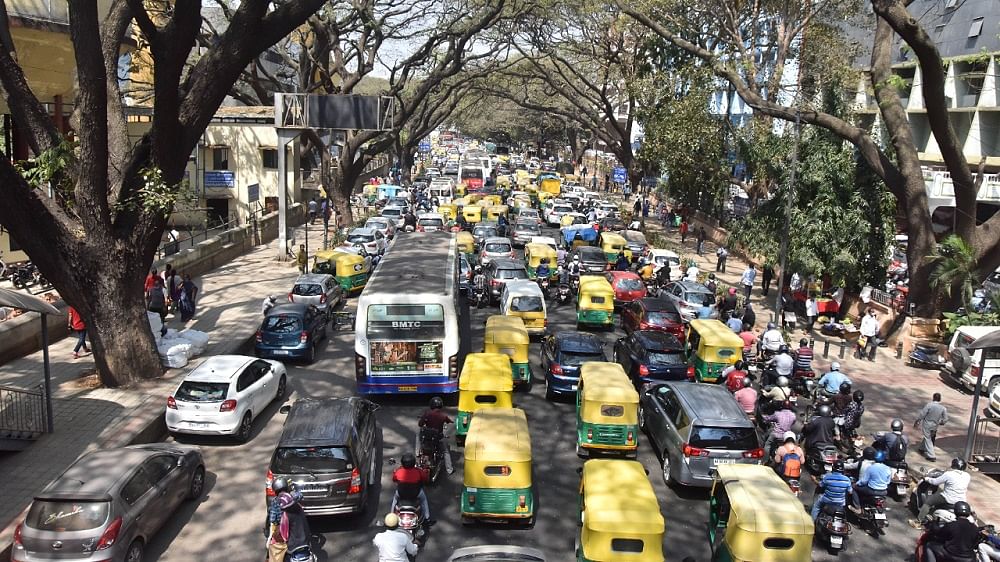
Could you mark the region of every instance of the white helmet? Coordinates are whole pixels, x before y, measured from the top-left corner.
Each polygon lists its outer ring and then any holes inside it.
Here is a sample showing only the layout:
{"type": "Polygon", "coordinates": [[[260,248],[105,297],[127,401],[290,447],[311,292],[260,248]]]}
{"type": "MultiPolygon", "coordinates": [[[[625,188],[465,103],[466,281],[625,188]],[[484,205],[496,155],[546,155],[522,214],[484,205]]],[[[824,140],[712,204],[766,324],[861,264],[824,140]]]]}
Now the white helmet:
{"type": "Polygon", "coordinates": [[[840,366],[839,362],[834,361],[831,365],[831,371],[838,371],[840,370],[840,366]]]}
{"type": "Polygon", "coordinates": [[[573,260],[575,262],[579,262],[580,260],[580,259],[579,255],[574,255],[573,260]]]}
{"type": "Polygon", "coordinates": [[[785,376],[779,376],[777,379],[777,386],[784,388],[787,388],[789,384],[789,379],[785,376]]]}
{"type": "Polygon", "coordinates": [[[783,435],[782,440],[783,442],[789,440],[789,439],[796,440],[796,434],[792,431],[786,431],[783,435]]]}

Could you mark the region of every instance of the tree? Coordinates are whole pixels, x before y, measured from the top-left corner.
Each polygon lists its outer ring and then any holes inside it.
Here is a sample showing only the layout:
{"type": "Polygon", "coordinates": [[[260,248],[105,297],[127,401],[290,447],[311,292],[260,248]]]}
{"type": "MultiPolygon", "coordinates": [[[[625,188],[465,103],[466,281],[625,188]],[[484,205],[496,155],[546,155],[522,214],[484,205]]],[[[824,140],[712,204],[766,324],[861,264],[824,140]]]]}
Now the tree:
{"type": "MultiPolygon", "coordinates": [[[[945,93],[945,66],[934,42],[907,9],[906,0],[875,0],[871,3],[877,18],[871,44],[871,83],[891,148],[883,147],[870,132],[846,119],[803,104],[801,98],[789,102],[768,99],[751,75],[744,71],[757,53],[735,33],[745,24],[732,25],[726,20],[729,14],[743,16],[742,1],[727,0],[713,13],[694,13],[686,0],[654,0],[641,7],[615,0],[617,8],[668,42],[698,57],[715,75],[729,83],[754,111],[785,121],[800,119],[803,123],[823,128],[855,146],[871,170],[881,178],[895,198],[905,220],[909,240],[907,254],[910,279],[916,281],[910,285],[909,298],[920,314],[934,314],[956,302],[944,303],[934,298],[929,284],[920,282],[929,278],[933,265],[931,257],[935,242],[921,165],[909,123],[893,79],[890,65],[894,33],[899,35],[916,56],[923,77],[921,86],[929,125],[954,183],[956,206],[955,234],[967,242],[974,251],[976,279],[982,280],[1000,264],[1000,213],[976,226],[978,185],[967,162],[948,115],[945,93]],[[700,31],[725,28],[725,36],[710,35],[710,40],[696,36],[700,31]]],[[[776,1],[759,3],[770,11],[767,21],[784,22],[779,9],[791,2],[776,1]]],[[[820,10],[850,8],[832,3],[793,3],[817,11],[810,18],[825,19],[820,10]]],[[[822,69],[815,68],[812,76],[818,76],[822,69]]],[[[835,18],[825,17],[832,25],[835,18]]],[[[730,20],[742,22],[741,16],[730,20]]]]}
{"type": "Polygon", "coordinates": [[[17,166],[7,158],[0,159],[0,188],[5,204],[0,207],[0,219],[66,301],[81,313],[91,336],[98,373],[104,385],[117,386],[160,375],[162,371],[144,308],[143,280],[183,180],[184,169],[206,126],[244,68],[258,55],[303,22],[324,3],[320,0],[288,0],[273,8],[268,0],[242,0],[226,31],[188,69],[184,69],[200,28],[200,2],[177,2],[155,22],[141,0],[114,0],[102,21],[96,2],[69,2],[69,29],[75,57],[78,88],[72,123],[76,135],[72,145],[63,139],[17,63],[6,6],[0,7],[0,82],[17,126],[37,159],[17,166]],[[129,141],[117,70],[120,48],[133,20],[149,46],[155,81],[154,115],[151,130],[136,143],[129,141]],[[51,181],[54,197],[43,187],[51,181]]]}
{"type": "Polygon", "coordinates": [[[929,258],[934,264],[929,280],[930,287],[949,299],[957,298],[969,310],[976,288],[979,284],[976,275],[976,265],[975,252],[971,245],[961,238],[955,235],[948,235],[940,244],[933,254],[929,258]]]}

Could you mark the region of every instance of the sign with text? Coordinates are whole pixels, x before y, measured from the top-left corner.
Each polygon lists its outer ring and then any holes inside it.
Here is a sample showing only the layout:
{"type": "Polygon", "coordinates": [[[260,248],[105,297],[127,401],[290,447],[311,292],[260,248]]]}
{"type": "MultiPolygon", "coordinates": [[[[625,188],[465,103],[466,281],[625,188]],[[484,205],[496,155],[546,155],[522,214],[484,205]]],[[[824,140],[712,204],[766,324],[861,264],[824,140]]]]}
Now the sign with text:
{"type": "Polygon", "coordinates": [[[255,183],[247,186],[248,196],[248,202],[252,203],[259,201],[260,197],[260,188],[259,183],[255,183]]]}
{"type": "Polygon", "coordinates": [[[428,141],[421,141],[418,146],[418,150],[423,153],[426,153],[431,151],[431,143],[428,141]]]}
{"type": "Polygon", "coordinates": [[[235,172],[226,170],[220,171],[210,171],[206,170],[204,173],[204,188],[235,188],[235,172]]]}
{"type": "Polygon", "coordinates": [[[627,175],[625,167],[614,167],[612,170],[612,181],[618,183],[627,183],[627,175]]]}

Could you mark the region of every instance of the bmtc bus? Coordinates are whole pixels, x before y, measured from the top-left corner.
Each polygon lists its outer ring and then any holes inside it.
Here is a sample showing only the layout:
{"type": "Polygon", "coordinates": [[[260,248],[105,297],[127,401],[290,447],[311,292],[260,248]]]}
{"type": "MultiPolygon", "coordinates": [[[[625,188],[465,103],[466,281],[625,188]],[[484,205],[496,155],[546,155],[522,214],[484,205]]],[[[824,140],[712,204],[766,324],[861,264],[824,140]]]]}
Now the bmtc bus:
{"type": "Polygon", "coordinates": [[[355,327],[355,364],[358,394],[455,393],[458,387],[458,362],[460,339],[458,320],[458,255],[455,235],[445,232],[400,235],[375,270],[359,299],[355,327]]]}

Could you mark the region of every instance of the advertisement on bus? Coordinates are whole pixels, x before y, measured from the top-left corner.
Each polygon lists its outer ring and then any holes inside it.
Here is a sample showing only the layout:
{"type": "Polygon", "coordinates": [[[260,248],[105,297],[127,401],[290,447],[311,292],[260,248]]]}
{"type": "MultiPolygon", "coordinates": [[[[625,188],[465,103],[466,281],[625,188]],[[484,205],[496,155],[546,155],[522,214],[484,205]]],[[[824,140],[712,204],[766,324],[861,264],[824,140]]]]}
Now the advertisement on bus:
{"type": "Polygon", "coordinates": [[[445,336],[444,309],[439,305],[399,305],[387,304],[370,306],[368,310],[367,335],[369,342],[370,369],[373,376],[424,375],[439,375],[445,372],[443,356],[443,341],[445,336]]]}

